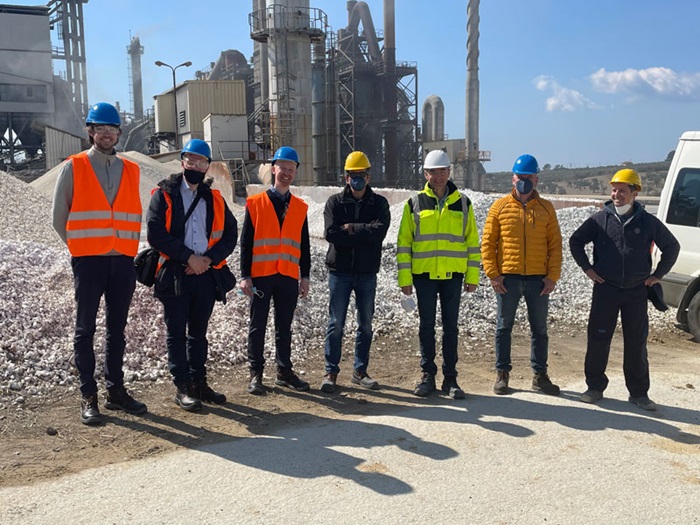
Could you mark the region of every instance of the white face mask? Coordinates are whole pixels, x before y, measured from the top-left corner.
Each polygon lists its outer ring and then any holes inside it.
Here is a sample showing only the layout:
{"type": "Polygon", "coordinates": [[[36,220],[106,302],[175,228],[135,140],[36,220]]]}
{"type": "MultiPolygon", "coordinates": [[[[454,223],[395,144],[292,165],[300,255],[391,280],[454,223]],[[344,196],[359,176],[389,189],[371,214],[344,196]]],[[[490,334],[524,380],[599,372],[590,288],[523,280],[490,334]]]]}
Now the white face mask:
{"type": "Polygon", "coordinates": [[[622,216],[629,212],[632,206],[631,204],[626,204],[620,207],[616,206],[615,207],[616,211],[618,215],[622,216]]]}

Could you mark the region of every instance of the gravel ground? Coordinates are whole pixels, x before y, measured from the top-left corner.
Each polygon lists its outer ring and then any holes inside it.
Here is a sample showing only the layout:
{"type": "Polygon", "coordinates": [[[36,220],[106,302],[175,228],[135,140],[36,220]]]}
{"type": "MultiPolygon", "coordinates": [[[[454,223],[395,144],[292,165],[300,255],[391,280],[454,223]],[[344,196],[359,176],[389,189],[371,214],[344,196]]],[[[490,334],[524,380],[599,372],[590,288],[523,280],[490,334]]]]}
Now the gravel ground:
{"type": "MultiPolygon", "coordinates": [[[[29,185],[0,171],[0,282],[2,339],[0,343],[0,407],[25,402],[27,396],[42,395],[57,387],[77,389],[77,379],[72,362],[72,333],[74,321],[73,285],[67,250],[50,226],[51,195],[57,172],[55,168],[29,185]]],[[[127,382],[169,380],[165,356],[165,333],[160,303],[153,298],[151,289],[137,285],[128,324],[125,369],[127,382]]],[[[323,240],[323,204],[308,199],[310,232],[314,240],[312,247],[311,293],[309,299],[300,301],[293,324],[293,356],[302,359],[310,349],[317,350],[323,346],[328,299],[327,272],[324,262],[327,243],[323,240]]],[[[573,335],[580,332],[588,316],[591,284],[569,256],[567,238],[596,208],[590,207],[562,208],[558,213],[565,245],[562,278],[550,300],[550,316],[553,329],[573,335]]],[[[374,332],[393,338],[399,346],[411,340],[417,328],[417,313],[406,314],[400,307],[400,294],[396,281],[395,242],[403,204],[391,206],[392,223],[384,248],[382,270],[379,275],[374,332]]],[[[210,363],[220,366],[238,365],[245,361],[247,318],[247,300],[231,292],[228,304],[215,306],[209,329],[210,363]]],[[[461,336],[475,347],[490,347],[495,325],[496,300],[490,286],[481,286],[475,294],[464,294],[460,327],[461,336]]],[[[141,193],[146,205],[151,190],[158,181],[174,171],[172,163],[163,165],[145,156],[128,153],[142,167],[141,193]]],[[[473,202],[479,229],[483,226],[488,209],[497,196],[466,191],[473,202]]],[[[674,323],[675,309],[663,314],[650,309],[651,326],[674,323]]],[[[104,341],[104,309],[99,314],[96,341],[104,341]]],[[[236,274],[239,266],[237,248],[228,261],[236,274]]],[[[526,323],[526,311],[523,307],[519,312],[518,323],[526,323]]],[[[243,208],[234,205],[233,210],[241,223],[243,208]]],[[[268,348],[273,348],[273,330],[268,329],[268,348]]],[[[488,284],[482,274],[482,285],[488,284]]]]}

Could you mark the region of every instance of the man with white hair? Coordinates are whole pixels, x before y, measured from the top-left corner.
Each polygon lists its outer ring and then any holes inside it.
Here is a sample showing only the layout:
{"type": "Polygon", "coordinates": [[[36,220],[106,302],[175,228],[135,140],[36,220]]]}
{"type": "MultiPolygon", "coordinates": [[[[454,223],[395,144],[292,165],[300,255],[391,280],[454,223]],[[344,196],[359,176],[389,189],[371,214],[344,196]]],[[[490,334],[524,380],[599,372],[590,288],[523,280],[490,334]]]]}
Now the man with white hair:
{"type": "Polygon", "coordinates": [[[441,304],[443,331],[442,345],[443,361],[442,370],[444,379],[440,390],[453,399],[464,399],[464,392],[457,383],[457,370],[458,316],[462,290],[473,293],[478,285],[480,258],[478,231],[471,201],[461,193],[450,179],[450,160],[443,150],[435,150],[428,153],[424,162],[425,188],[405,203],[397,241],[398,280],[402,293],[410,297],[415,286],[420,320],[419,336],[422,376],[414,391],[415,396],[426,397],[436,389],[435,377],[437,373],[435,330],[438,296],[441,304]]]}

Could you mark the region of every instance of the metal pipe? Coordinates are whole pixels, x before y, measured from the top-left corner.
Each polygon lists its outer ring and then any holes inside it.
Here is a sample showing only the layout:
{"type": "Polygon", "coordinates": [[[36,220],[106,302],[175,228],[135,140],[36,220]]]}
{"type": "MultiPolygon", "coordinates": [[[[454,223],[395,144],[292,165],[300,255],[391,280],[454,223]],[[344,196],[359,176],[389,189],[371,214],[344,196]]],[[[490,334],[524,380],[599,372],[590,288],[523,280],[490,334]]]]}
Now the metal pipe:
{"type": "Polygon", "coordinates": [[[398,124],[396,63],[395,52],[395,5],[394,0],[384,0],[384,53],[385,99],[386,121],[384,128],[385,156],[385,174],[387,182],[395,183],[398,179],[398,148],[397,125],[398,124]]]}

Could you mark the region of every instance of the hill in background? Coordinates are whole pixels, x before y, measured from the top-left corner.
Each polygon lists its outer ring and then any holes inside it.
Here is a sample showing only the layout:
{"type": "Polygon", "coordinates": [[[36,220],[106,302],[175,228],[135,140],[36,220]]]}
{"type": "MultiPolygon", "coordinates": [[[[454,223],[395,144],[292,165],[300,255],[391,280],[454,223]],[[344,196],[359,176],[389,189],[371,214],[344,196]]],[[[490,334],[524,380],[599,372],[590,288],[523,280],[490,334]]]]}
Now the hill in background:
{"type": "MultiPolygon", "coordinates": [[[[629,162],[619,165],[579,168],[567,168],[559,165],[552,167],[548,164],[544,165],[539,177],[538,192],[545,194],[574,195],[609,195],[609,182],[613,174],[618,170],[624,168],[631,168],[637,171],[642,179],[643,187],[642,194],[646,196],[659,196],[662,190],[670,164],[670,160],[666,161],[638,164],[629,162]]],[[[486,174],[485,179],[486,191],[504,193],[508,192],[512,187],[511,181],[512,177],[512,172],[494,172],[486,174]]]]}

